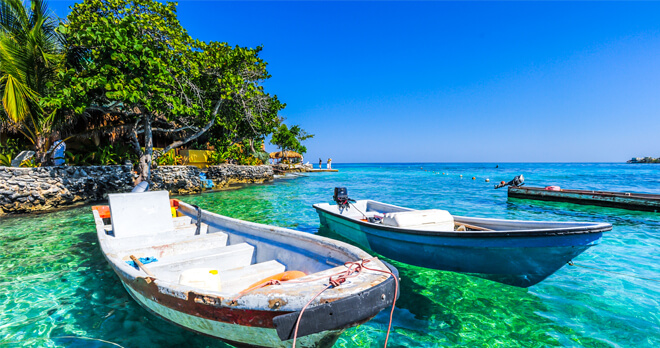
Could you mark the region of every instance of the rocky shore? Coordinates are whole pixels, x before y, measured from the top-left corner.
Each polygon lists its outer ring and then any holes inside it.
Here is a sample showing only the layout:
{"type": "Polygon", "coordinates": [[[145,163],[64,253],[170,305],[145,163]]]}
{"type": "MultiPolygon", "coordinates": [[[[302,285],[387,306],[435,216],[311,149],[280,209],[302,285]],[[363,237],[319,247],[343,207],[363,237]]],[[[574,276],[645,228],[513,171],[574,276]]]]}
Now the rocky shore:
{"type": "MultiPolygon", "coordinates": [[[[132,189],[135,175],[130,165],[124,166],[68,166],[25,168],[0,167],[0,215],[50,211],[69,206],[106,200],[108,193],[128,192],[132,189]]],[[[152,190],[168,190],[171,194],[180,195],[202,193],[206,186],[199,174],[204,174],[213,184],[214,188],[221,188],[234,183],[259,183],[273,179],[273,169],[268,165],[256,166],[228,165],[211,166],[203,171],[193,166],[161,166],[152,171],[152,190]]]]}

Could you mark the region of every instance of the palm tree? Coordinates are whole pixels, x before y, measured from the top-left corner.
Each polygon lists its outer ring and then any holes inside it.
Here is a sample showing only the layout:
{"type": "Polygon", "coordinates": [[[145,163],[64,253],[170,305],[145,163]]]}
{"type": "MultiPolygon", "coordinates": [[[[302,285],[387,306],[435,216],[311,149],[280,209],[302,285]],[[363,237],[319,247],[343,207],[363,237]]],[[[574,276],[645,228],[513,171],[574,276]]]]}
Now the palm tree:
{"type": "Polygon", "coordinates": [[[40,99],[48,93],[49,82],[54,80],[63,60],[61,37],[56,31],[59,21],[48,9],[46,0],[31,0],[29,7],[20,0],[0,0],[0,93],[2,97],[3,117],[11,123],[32,142],[37,153],[37,161],[43,162],[49,146],[48,140],[54,125],[55,113],[49,113],[41,107],[40,99]]]}

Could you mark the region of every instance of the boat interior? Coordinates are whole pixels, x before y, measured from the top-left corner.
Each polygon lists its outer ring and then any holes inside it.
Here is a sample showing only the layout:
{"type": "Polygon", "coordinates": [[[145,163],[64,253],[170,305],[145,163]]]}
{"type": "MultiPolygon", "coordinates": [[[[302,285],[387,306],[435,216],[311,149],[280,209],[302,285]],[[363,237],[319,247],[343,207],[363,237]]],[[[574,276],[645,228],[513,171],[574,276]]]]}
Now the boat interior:
{"type": "Polygon", "coordinates": [[[325,203],[316,205],[321,209],[338,214],[348,218],[364,222],[411,230],[446,232],[451,231],[457,232],[466,231],[517,231],[559,229],[593,228],[608,225],[586,222],[565,222],[531,221],[510,220],[468,217],[452,215],[448,211],[438,209],[418,210],[406,208],[370,200],[358,200],[345,207],[325,203]]]}
{"type": "Polygon", "coordinates": [[[214,215],[207,219],[202,218],[197,232],[197,209],[170,200],[167,191],[156,191],[136,194],[115,194],[109,196],[109,214],[101,214],[102,207],[96,209],[97,224],[103,225],[102,247],[110,260],[121,268],[134,270],[143,276],[143,271],[151,274],[158,280],[222,293],[235,294],[269,279],[292,279],[331,269],[348,261],[355,261],[356,255],[339,251],[328,256],[328,249],[306,245],[304,241],[294,236],[286,236],[286,230],[266,226],[214,215]],[[141,260],[141,266],[132,262],[131,256],[141,260]]]}

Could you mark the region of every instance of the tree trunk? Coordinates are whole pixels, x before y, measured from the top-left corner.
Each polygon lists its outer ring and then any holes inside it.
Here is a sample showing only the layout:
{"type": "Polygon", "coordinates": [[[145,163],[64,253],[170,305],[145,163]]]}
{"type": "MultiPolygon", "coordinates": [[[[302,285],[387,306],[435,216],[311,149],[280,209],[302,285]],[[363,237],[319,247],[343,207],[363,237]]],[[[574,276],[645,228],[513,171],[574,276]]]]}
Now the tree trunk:
{"type": "Polygon", "coordinates": [[[151,185],[151,171],[153,148],[153,141],[150,115],[144,115],[144,127],[145,149],[140,158],[139,163],[139,174],[138,183],[143,181],[147,181],[151,185]]]}
{"type": "Polygon", "coordinates": [[[48,143],[48,138],[42,135],[38,135],[36,138],[35,149],[35,162],[43,166],[46,165],[47,160],[48,160],[47,156],[48,148],[47,149],[48,143]]]}

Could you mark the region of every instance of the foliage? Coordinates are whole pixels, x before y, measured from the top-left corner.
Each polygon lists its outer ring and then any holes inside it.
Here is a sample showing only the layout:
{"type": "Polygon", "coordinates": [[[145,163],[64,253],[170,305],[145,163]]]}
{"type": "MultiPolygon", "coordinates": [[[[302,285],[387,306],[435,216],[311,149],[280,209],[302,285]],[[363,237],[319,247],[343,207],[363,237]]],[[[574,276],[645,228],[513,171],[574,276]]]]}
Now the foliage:
{"type": "MultiPolygon", "coordinates": [[[[4,145],[0,143],[0,166],[4,166],[9,167],[12,161],[21,151],[22,147],[17,139],[7,139],[4,145]]],[[[33,157],[31,159],[24,161],[19,165],[22,167],[33,167],[38,165],[39,163],[35,162],[33,157]]]]}
{"type": "Polygon", "coordinates": [[[261,150],[257,150],[256,152],[252,154],[252,156],[258,159],[263,163],[267,163],[269,159],[269,153],[266,152],[261,150]]]}
{"type": "Polygon", "coordinates": [[[183,156],[177,155],[176,154],[174,150],[171,150],[156,159],[156,163],[159,165],[182,165],[183,163],[183,156]]]}
{"type": "Polygon", "coordinates": [[[227,151],[218,152],[220,151],[214,151],[209,155],[207,159],[207,163],[210,165],[215,165],[222,164],[226,163],[228,158],[229,158],[229,151],[225,150],[227,151]]]}
{"type": "Polygon", "coordinates": [[[239,160],[239,164],[242,165],[260,165],[264,163],[259,159],[254,157],[250,155],[251,156],[244,157],[239,160]]]}
{"type": "Polygon", "coordinates": [[[93,165],[92,161],[93,153],[81,154],[83,153],[74,153],[69,151],[65,151],[65,160],[67,165],[76,166],[84,166],[93,165]]]}
{"type": "Polygon", "coordinates": [[[120,164],[120,156],[114,150],[112,144],[104,147],[99,147],[96,151],[92,153],[92,157],[98,164],[103,165],[115,165],[120,164]]]}
{"type": "Polygon", "coordinates": [[[151,160],[152,132],[161,132],[173,140],[157,157],[173,148],[186,144],[212,129],[215,137],[255,137],[266,134],[277,125],[277,112],[284,107],[276,98],[264,92],[260,82],[270,77],[266,70],[266,63],[257,56],[261,48],[252,49],[230,46],[226,43],[204,42],[191,38],[176,17],[176,3],[163,3],[153,0],[86,0],[73,6],[67,24],[61,25],[58,30],[65,35],[68,58],[67,71],[60,75],[60,92],[48,101],[48,105],[76,113],[102,113],[117,116],[122,126],[131,128],[132,145],[140,157],[141,178],[147,179],[151,160]],[[145,151],[141,151],[138,136],[143,134],[145,151]]]}
{"type": "Polygon", "coordinates": [[[40,167],[41,165],[35,158],[34,156],[30,158],[21,162],[19,166],[22,167],[40,167]]]}
{"type": "Polygon", "coordinates": [[[21,151],[21,146],[19,145],[19,141],[16,139],[7,139],[4,145],[0,143],[0,154],[2,154],[6,156],[14,157],[20,153],[21,151]]]}
{"type": "Polygon", "coordinates": [[[125,147],[119,146],[108,145],[94,148],[89,151],[75,152],[69,151],[65,151],[65,160],[67,165],[117,165],[122,164],[122,160],[130,160],[132,159],[125,147]]]}
{"type": "Polygon", "coordinates": [[[271,143],[280,147],[282,151],[294,151],[302,155],[307,151],[306,147],[301,144],[302,141],[314,137],[314,134],[309,134],[296,124],[290,128],[285,124],[283,122],[273,134],[271,141],[271,143]]]}
{"type": "MultiPolygon", "coordinates": [[[[10,154],[0,154],[0,166],[10,167],[12,161],[14,157],[10,154]]],[[[33,156],[32,158],[22,161],[19,165],[19,167],[37,167],[41,165],[35,161],[33,156]]]]}
{"type": "Polygon", "coordinates": [[[233,144],[227,148],[227,158],[233,162],[243,165],[259,165],[265,163],[255,156],[249,144],[250,140],[245,140],[241,143],[237,143],[233,144]]]}
{"type": "Polygon", "coordinates": [[[7,167],[11,166],[11,162],[13,158],[13,155],[9,154],[4,154],[0,153],[0,166],[4,166],[7,167]]]}
{"type": "Polygon", "coordinates": [[[52,83],[60,69],[63,59],[60,42],[61,38],[55,30],[58,22],[57,18],[49,12],[46,0],[31,0],[30,5],[19,0],[0,0],[0,92],[2,96],[3,111],[0,115],[16,127],[35,146],[37,162],[44,162],[50,144],[48,139],[57,120],[57,115],[49,107],[44,108],[43,98],[52,92],[52,83]]]}

